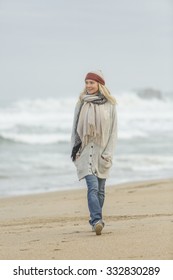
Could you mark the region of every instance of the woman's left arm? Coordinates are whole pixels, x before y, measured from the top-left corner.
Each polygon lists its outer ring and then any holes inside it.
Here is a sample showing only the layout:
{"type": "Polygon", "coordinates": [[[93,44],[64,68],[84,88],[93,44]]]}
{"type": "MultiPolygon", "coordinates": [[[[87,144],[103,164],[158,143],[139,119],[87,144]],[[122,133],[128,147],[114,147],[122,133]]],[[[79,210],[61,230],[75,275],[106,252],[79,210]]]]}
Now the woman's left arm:
{"type": "Polygon", "coordinates": [[[103,152],[102,155],[102,157],[106,160],[112,160],[112,159],[115,149],[117,138],[117,119],[116,106],[114,105],[112,105],[111,119],[110,120],[111,122],[110,133],[106,147],[103,152]]]}

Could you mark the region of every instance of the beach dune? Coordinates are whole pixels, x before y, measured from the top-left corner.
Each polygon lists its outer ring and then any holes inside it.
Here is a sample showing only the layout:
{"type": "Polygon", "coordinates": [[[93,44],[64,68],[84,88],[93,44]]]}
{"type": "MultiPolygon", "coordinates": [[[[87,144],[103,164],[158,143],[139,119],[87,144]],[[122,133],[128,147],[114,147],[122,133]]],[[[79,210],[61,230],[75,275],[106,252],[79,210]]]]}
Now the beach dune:
{"type": "Polygon", "coordinates": [[[6,198],[0,198],[0,259],[3,260],[33,259],[31,260],[56,259],[68,260],[76,259],[85,260],[124,259],[128,260],[133,259],[154,259],[158,260],[173,259],[173,179],[161,180],[147,181],[115,185],[106,188],[106,198],[103,212],[104,220],[106,225],[101,236],[97,236],[92,232],[88,222],[89,218],[86,196],[86,189],[58,192],[40,194],[6,198]]]}

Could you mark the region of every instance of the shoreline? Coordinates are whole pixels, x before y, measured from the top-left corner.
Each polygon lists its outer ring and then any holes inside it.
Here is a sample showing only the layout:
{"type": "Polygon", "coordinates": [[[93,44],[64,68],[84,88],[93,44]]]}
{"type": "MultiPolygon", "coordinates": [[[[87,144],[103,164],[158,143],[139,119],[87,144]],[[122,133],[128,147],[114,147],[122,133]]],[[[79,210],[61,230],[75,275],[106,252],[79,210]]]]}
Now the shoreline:
{"type": "MultiPolygon", "coordinates": [[[[81,184],[76,187],[75,186],[71,186],[57,189],[56,190],[54,189],[46,191],[31,192],[19,194],[19,193],[14,194],[10,195],[4,195],[0,196],[0,201],[6,199],[10,199],[23,197],[28,197],[51,194],[54,193],[54,194],[61,193],[62,193],[84,190],[85,192],[86,186],[85,184],[81,184]]],[[[124,188],[128,187],[132,185],[144,184],[148,182],[156,182],[160,181],[161,182],[167,180],[165,181],[172,180],[173,178],[173,177],[165,177],[167,178],[151,179],[144,180],[126,181],[118,181],[117,183],[113,184],[108,182],[108,186],[106,183],[106,188],[114,187],[119,188],[124,188]]]]}
{"type": "Polygon", "coordinates": [[[136,182],[122,183],[112,186],[106,187],[106,197],[103,212],[103,218],[106,224],[101,236],[97,236],[92,232],[88,222],[89,216],[85,188],[44,193],[23,195],[10,197],[4,197],[0,199],[0,259],[4,260],[21,259],[50,259],[60,259],[64,260],[73,259],[86,259],[90,260],[95,259],[128,259],[173,259],[173,178],[168,179],[154,180],[136,182]]]}

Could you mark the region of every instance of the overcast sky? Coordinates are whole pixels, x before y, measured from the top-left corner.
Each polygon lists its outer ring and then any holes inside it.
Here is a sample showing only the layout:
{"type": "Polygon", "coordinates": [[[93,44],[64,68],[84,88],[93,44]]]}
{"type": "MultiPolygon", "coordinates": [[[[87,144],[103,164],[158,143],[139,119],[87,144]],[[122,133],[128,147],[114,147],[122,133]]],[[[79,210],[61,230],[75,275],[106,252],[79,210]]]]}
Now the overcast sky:
{"type": "Polygon", "coordinates": [[[78,95],[84,85],[84,78],[86,73],[91,70],[102,69],[108,87],[114,92],[136,88],[151,87],[165,91],[173,91],[173,0],[69,0],[0,0],[0,92],[1,98],[40,97],[71,96],[78,95]]]}

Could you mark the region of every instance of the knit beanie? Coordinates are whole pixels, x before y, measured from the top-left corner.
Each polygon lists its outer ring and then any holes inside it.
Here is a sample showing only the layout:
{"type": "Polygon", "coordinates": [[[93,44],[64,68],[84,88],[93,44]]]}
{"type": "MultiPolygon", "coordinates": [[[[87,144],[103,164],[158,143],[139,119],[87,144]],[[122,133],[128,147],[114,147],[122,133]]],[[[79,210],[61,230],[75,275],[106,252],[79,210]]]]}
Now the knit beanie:
{"type": "Polygon", "coordinates": [[[103,74],[101,70],[96,70],[98,71],[92,71],[87,74],[85,78],[86,81],[88,79],[93,80],[100,83],[100,84],[105,85],[105,82],[103,74]]]}

